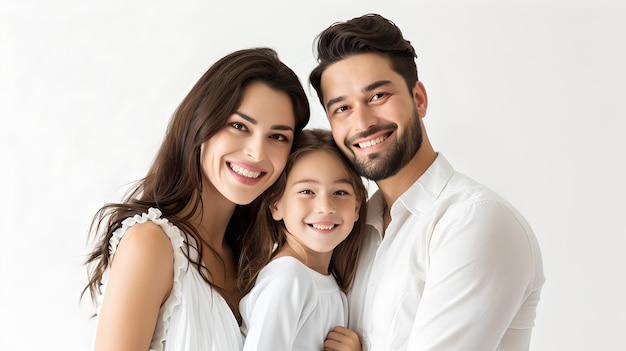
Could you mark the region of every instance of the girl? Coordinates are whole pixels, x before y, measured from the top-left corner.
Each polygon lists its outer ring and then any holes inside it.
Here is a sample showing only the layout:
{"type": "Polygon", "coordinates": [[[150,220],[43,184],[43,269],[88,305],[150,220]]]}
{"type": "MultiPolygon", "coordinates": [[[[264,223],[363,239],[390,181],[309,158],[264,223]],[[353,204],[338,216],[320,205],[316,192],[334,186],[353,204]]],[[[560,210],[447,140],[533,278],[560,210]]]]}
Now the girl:
{"type": "Polygon", "coordinates": [[[241,350],[242,342],[238,321],[240,317],[238,306],[241,295],[236,285],[238,252],[236,238],[247,226],[244,205],[250,203],[279,177],[286,163],[294,138],[308,122],[309,108],[307,98],[296,74],[281,62],[273,50],[265,48],[239,50],[220,59],[202,76],[182,102],[171,120],[164,140],[150,170],[121,203],[104,205],[93,218],[92,233],[101,235],[87,261],[91,268],[87,287],[97,306],[97,325],[93,347],[97,350],[241,350]]]}
{"type": "Polygon", "coordinates": [[[367,193],[362,180],[351,167],[349,162],[336,146],[329,130],[304,130],[294,143],[294,149],[280,178],[260,199],[260,210],[254,227],[245,236],[241,259],[240,287],[246,295],[239,305],[243,317],[242,332],[245,337],[244,350],[313,350],[332,349],[361,350],[357,335],[346,328],[348,312],[345,293],[353,282],[361,237],[361,229],[364,224],[367,193]],[[328,333],[336,326],[340,326],[333,333],[328,333]]]}

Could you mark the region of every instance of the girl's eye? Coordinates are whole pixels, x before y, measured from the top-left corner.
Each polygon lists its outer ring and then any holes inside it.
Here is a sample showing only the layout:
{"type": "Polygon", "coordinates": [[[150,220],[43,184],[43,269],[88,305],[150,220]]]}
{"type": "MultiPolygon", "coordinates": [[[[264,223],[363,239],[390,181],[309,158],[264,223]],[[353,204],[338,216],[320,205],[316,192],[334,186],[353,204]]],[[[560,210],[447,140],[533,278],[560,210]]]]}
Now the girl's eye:
{"type": "Polygon", "coordinates": [[[301,190],[299,193],[301,194],[310,195],[314,194],[313,191],[306,189],[305,190],[301,190]]]}
{"type": "Polygon", "coordinates": [[[347,191],[343,190],[337,190],[339,191],[335,191],[334,194],[337,195],[347,195],[351,194],[347,191]]]}
{"type": "Polygon", "coordinates": [[[238,122],[233,122],[229,124],[231,125],[230,126],[235,129],[243,131],[247,131],[247,127],[243,124],[238,122]]]}

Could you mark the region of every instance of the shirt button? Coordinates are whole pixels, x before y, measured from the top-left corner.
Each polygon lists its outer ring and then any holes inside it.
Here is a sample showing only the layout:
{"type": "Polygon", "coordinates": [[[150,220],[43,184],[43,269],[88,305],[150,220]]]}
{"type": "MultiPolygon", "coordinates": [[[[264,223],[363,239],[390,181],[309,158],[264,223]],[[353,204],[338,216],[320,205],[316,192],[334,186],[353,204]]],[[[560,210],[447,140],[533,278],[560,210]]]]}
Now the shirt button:
{"type": "Polygon", "coordinates": [[[381,242],[380,240],[377,240],[376,245],[377,247],[380,246],[381,242]]]}

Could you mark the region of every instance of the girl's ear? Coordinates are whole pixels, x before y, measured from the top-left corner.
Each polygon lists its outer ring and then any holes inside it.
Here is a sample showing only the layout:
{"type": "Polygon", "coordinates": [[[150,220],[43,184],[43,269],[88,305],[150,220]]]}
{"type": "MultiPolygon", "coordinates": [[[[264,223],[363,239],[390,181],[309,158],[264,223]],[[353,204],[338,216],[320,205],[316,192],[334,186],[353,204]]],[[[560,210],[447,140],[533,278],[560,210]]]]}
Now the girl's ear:
{"type": "Polygon", "coordinates": [[[361,200],[357,198],[355,210],[354,222],[358,221],[359,217],[360,210],[361,206],[361,200]]]}
{"type": "Polygon", "coordinates": [[[279,221],[283,219],[282,206],[280,205],[280,201],[277,201],[269,206],[269,208],[272,214],[273,219],[277,221],[279,221]]]}

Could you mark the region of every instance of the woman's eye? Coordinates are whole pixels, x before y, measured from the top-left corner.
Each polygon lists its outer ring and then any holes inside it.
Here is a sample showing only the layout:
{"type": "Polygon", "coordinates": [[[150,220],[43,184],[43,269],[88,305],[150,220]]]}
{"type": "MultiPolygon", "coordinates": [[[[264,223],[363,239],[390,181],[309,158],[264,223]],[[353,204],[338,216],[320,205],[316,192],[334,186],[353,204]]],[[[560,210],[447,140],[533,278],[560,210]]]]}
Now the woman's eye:
{"type": "Polygon", "coordinates": [[[274,134],[269,137],[278,141],[288,142],[290,140],[287,137],[287,136],[280,134],[274,134]]]}
{"type": "Polygon", "coordinates": [[[243,124],[238,122],[233,122],[229,125],[235,129],[243,131],[247,131],[247,127],[243,124]]]}

